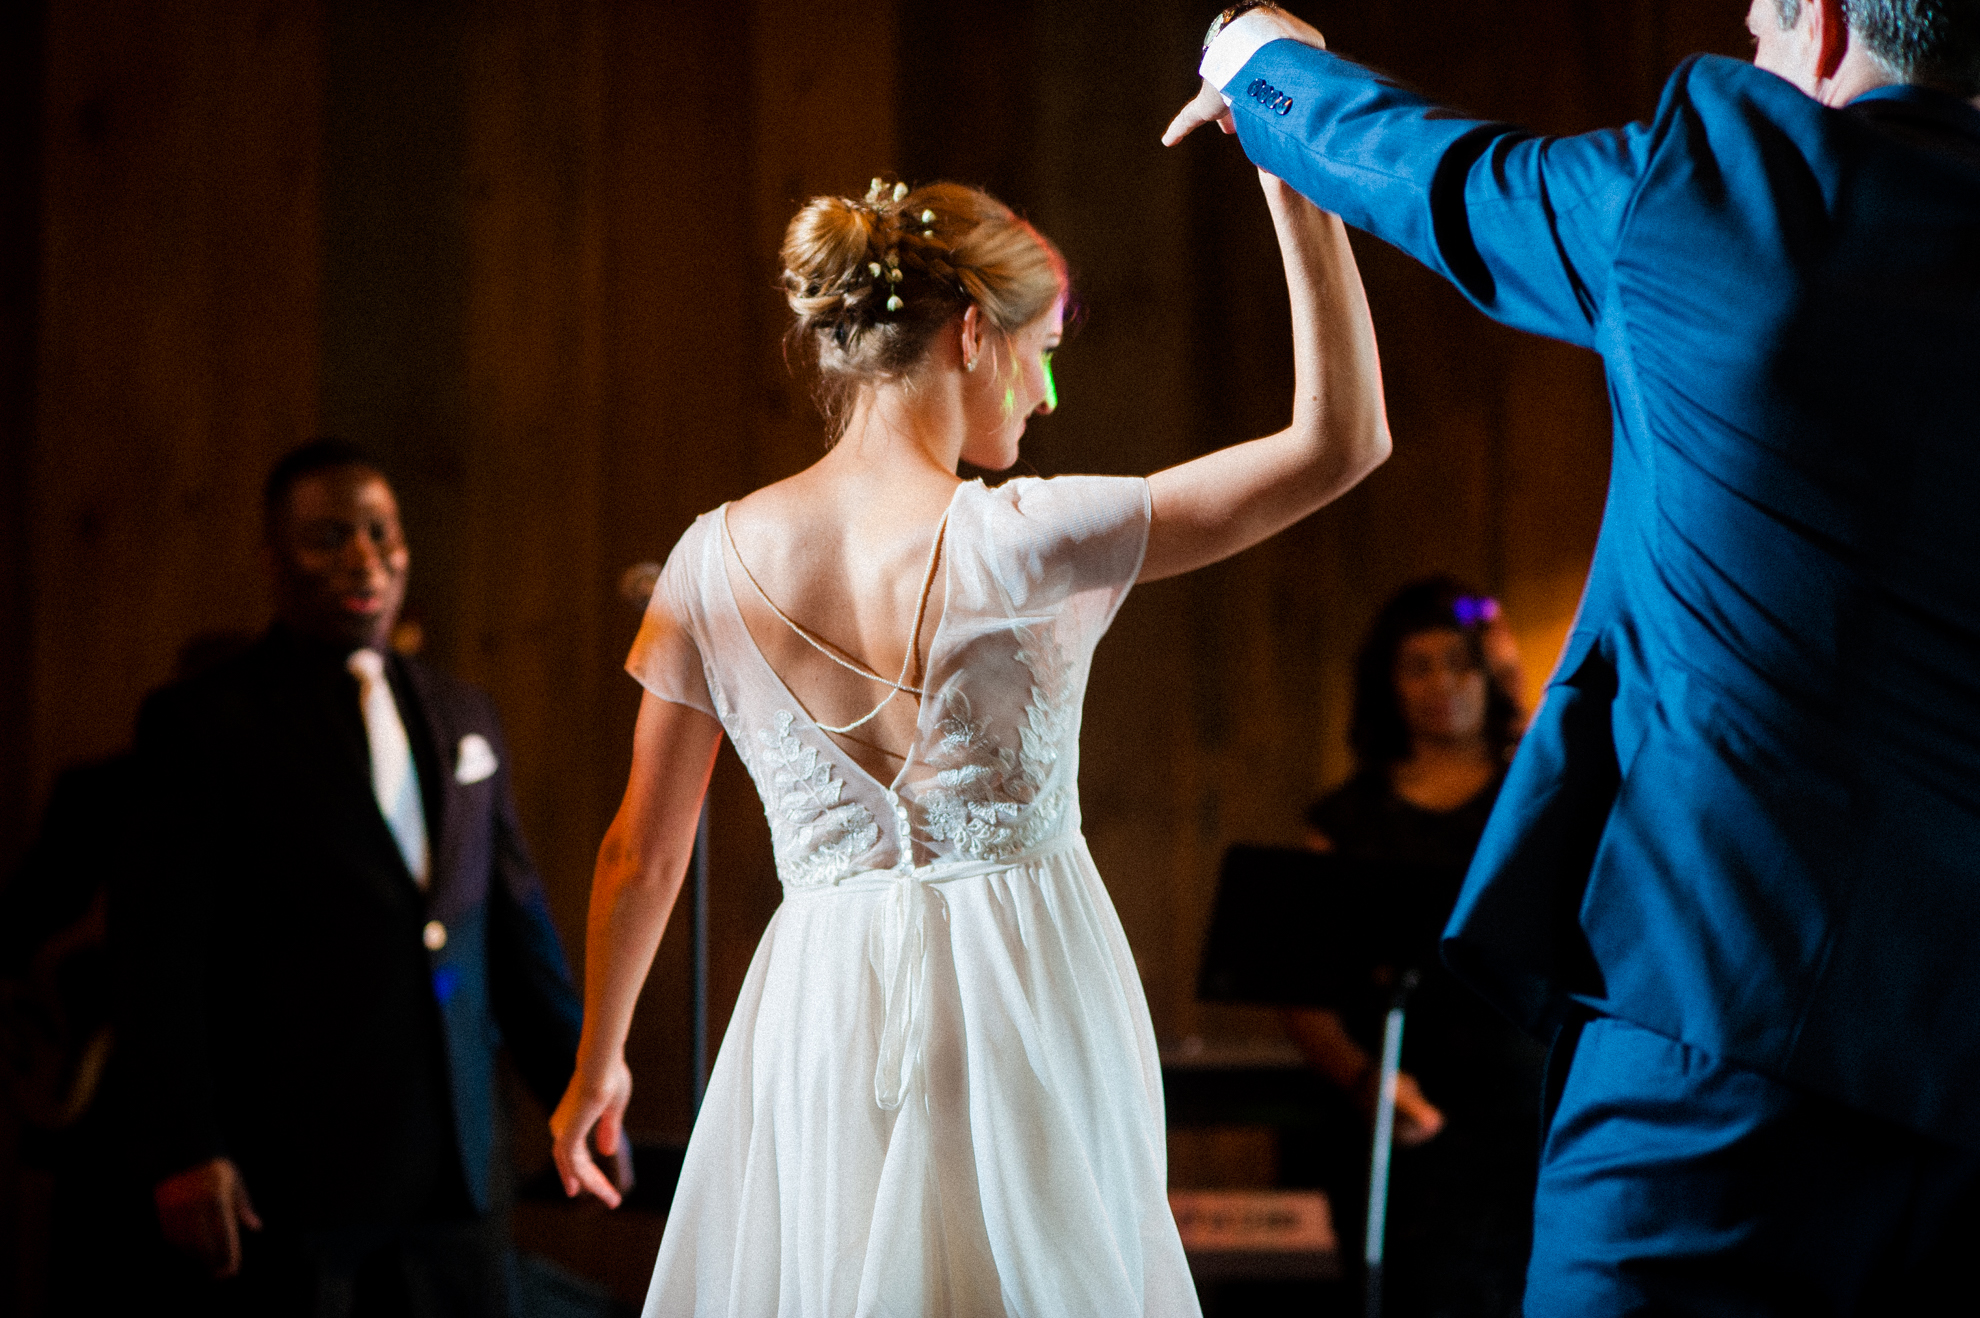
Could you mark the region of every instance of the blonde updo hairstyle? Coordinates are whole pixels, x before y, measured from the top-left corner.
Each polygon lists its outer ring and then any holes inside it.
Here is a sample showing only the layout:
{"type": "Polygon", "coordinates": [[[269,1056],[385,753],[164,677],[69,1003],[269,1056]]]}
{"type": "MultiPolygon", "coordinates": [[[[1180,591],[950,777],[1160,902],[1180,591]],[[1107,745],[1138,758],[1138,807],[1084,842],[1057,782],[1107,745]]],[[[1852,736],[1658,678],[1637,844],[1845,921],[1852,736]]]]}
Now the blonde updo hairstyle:
{"type": "Polygon", "coordinates": [[[815,358],[818,371],[817,400],[835,439],[861,386],[887,381],[912,381],[939,330],[972,304],[1001,341],[1045,313],[1068,289],[1066,265],[1059,251],[1037,230],[983,190],[951,183],[935,183],[912,189],[877,179],[863,200],[832,196],[811,199],[790,222],[781,251],[785,293],[796,318],[789,335],[815,358]]]}

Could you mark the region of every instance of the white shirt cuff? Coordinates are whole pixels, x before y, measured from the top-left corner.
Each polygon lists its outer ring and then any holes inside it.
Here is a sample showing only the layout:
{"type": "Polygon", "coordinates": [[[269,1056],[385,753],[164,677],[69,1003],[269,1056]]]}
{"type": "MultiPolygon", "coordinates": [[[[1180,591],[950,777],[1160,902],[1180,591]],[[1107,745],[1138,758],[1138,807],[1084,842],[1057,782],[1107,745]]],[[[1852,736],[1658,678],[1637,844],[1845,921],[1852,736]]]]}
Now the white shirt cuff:
{"type": "Polygon", "coordinates": [[[1276,9],[1260,8],[1245,13],[1224,27],[1205,52],[1198,70],[1201,76],[1223,92],[1226,86],[1263,46],[1275,40],[1288,39],[1306,42],[1306,32],[1303,26],[1276,9]]]}

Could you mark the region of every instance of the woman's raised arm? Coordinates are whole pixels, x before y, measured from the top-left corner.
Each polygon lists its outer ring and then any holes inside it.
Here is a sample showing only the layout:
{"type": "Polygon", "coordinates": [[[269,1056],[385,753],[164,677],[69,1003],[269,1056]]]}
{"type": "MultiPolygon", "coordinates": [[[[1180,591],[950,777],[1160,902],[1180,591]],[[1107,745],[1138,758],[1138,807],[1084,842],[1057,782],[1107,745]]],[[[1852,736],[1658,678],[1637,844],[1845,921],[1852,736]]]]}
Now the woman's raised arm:
{"type": "Polygon", "coordinates": [[[1141,582],[1157,580],[1225,559],[1292,525],[1354,486],[1389,455],[1391,448],[1372,322],[1344,226],[1337,217],[1319,210],[1275,176],[1260,174],[1280,242],[1290,291],[1295,364],[1295,396],[1291,425],[1277,434],[1232,446],[1157,473],[1149,479],[1153,513],[1141,582]]]}
{"type": "Polygon", "coordinates": [[[629,783],[621,805],[604,838],[597,861],[587,923],[583,1025],[576,1072],[551,1121],[556,1161],[567,1195],[586,1188],[613,1207],[619,1203],[619,1191],[594,1162],[585,1137],[596,1129],[591,1144],[603,1152],[618,1148],[632,1079],[622,1056],[635,1005],[681,887],[692,853],[699,812],[722,735],[719,722],[705,713],[646,694],[639,709],[629,783]]]}

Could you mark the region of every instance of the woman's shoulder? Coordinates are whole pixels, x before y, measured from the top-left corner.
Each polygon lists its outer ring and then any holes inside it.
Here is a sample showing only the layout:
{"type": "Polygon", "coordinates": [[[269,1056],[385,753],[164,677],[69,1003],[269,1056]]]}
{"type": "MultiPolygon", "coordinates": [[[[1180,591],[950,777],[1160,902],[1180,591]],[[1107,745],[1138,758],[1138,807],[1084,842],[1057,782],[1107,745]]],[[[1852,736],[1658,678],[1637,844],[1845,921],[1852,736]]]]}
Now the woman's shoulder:
{"type": "Polygon", "coordinates": [[[1072,475],[1048,477],[1024,476],[992,485],[973,480],[957,491],[951,523],[962,535],[980,537],[986,558],[1011,565],[1023,575],[1055,575],[1057,569],[1068,568],[1083,582],[1090,577],[1131,580],[1137,573],[1145,547],[1150,508],[1146,479],[1138,477],[1072,475]]]}
{"type": "Polygon", "coordinates": [[[773,540],[824,515],[836,502],[829,489],[819,481],[813,467],[754,489],[701,514],[696,524],[708,523],[717,530],[737,537],[747,544],[767,538],[773,540]]]}
{"type": "Polygon", "coordinates": [[[725,528],[727,512],[732,505],[726,502],[712,509],[699,513],[680,534],[669,551],[668,564],[671,568],[678,560],[684,564],[719,542],[725,528]]]}
{"type": "Polygon", "coordinates": [[[725,504],[696,516],[675,540],[654,582],[648,608],[661,607],[685,623],[700,611],[714,560],[712,556],[719,548],[724,525],[724,513],[729,505],[725,504]]]}
{"type": "Polygon", "coordinates": [[[987,515],[1016,518],[1043,525],[1106,515],[1148,506],[1147,479],[1139,476],[1060,475],[1056,476],[1019,476],[991,485],[979,478],[965,483],[957,493],[957,503],[987,515]]]}
{"type": "Polygon", "coordinates": [[[648,595],[642,620],[624,667],[654,696],[713,715],[717,713],[704,662],[712,652],[712,632],[719,635],[720,627],[711,620],[719,614],[709,604],[718,561],[710,555],[721,524],[719,508],[698,516],[675,542],[648,595]]]}

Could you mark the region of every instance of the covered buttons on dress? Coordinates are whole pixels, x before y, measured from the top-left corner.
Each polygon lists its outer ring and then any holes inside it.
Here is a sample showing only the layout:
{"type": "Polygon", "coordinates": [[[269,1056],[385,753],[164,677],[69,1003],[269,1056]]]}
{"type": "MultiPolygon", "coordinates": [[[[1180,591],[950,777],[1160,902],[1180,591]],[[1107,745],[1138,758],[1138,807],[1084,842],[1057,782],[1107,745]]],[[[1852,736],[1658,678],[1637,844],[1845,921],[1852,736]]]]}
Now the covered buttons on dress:
{"type": "Polygon", "coordinates": [[[913,866],[913,848],[911,820],[907,806],[896,790],[891,787],[884,789],[884,795],[895,816],[897,831],[898,855],[895,868],[904,871],[911,870],[913,866]]]}

